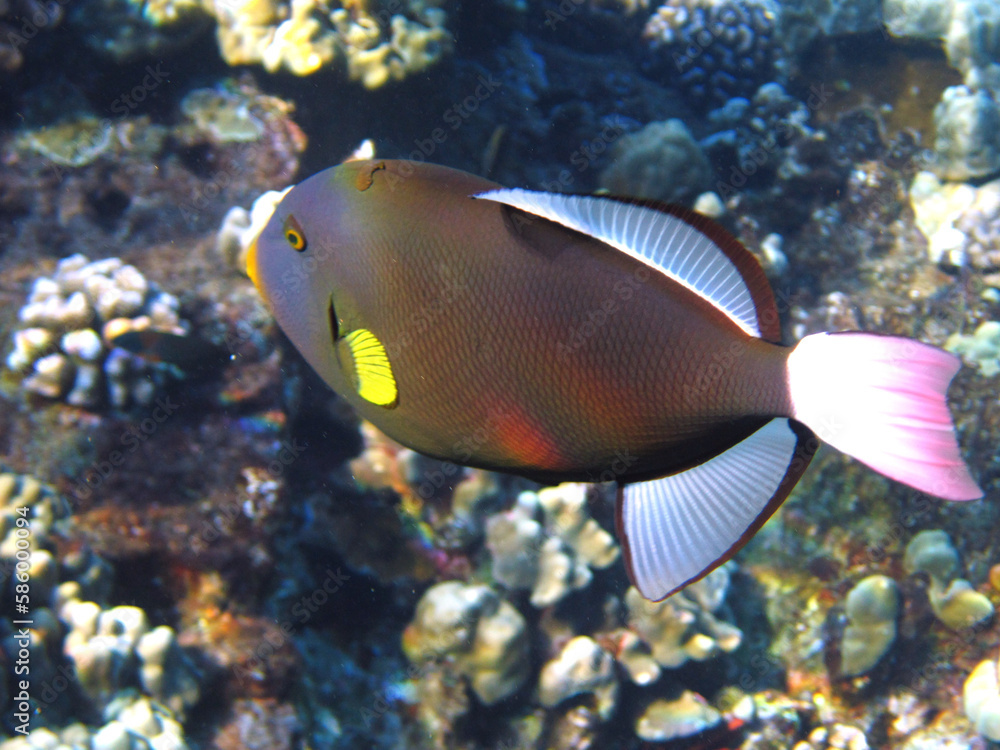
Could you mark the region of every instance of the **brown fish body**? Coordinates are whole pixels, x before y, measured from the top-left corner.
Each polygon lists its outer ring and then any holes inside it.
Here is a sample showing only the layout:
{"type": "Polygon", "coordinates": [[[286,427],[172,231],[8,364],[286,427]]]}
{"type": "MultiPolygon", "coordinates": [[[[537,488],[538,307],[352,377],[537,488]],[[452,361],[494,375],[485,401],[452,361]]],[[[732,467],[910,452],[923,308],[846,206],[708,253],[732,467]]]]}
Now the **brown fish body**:
{"type": "Polygon", "coordinates": [[[420,452],[470,465],[513,471],[539,478],[580,479],[658,475],[701,461],[732,444],[734,434],[760,426],[758,418],[734,425],[734,418],[788,414],[783,372],[787,350],[747,335],[714,307],[680,285],[590,237],[493,202],[469,200],[469,195],[498,187],[487,181],[428,164],[408,176],[397,172],[404,164],[389,162],[383,170],[360,161],[343,166],[343,181],[364,187],[340,190],[344,205],[321,240],[313,226],[310,242],[330,244],[339,291],[334,304],[344,330],[362,326],[377,332],[388,353],[399,388],[399,406],[389,410],[369,403],[349,390],[344,394],[367,419],[420,452]]]}
{"type": "Polygon", "coordinates": [[[961,501],[983,496],[960,456],[945,394],[959,363],[953,355],[909,339],[860,333],[813,334],[791,348],[780,347],[777,310],[763,271],[746,249],[717,225],[684,209],[600,196],[576,196],[503,188],[474,176],[424,163],[363,161],[341,165],[312,177],[286,194],[248,255],[248,271],[291,341],[328,384],[385,433],[417,451],[465,465],[509,471],[543,481],[612,479],[618,483],[616,523],[629,576],[645,597],[659,600],[702,576],[737,551],[782,503],[806,468],[821,438],[886,475],[940,497],[961,501]]]}

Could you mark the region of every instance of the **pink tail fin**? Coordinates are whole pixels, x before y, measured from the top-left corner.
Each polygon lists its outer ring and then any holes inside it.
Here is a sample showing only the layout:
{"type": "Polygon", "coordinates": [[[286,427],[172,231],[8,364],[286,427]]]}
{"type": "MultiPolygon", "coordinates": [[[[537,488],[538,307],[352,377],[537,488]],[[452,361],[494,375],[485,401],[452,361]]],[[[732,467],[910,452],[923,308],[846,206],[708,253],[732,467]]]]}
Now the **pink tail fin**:
{"type": "Polygon", "coordinates": [[[813,430],[821,439],[889,477],[930,494],[950,500],[973,500],[983,495],[962,459],[946,399],[948,385],[961,364],[956,357],[929,345],[905,338],[860,333],[824,334],[808,336],[795,347],[788,360],[788,378],[795,418],[813,430]]]}

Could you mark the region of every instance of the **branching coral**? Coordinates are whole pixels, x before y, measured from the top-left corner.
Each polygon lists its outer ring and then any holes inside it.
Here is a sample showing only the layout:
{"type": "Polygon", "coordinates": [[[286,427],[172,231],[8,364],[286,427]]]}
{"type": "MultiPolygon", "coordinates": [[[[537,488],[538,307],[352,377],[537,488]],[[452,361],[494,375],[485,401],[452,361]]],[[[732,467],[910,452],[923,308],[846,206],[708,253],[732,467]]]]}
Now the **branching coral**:
{"type": "Polygon", "coordinates": [[[604,569],[618,558],[619,550],[612,537],[591,517],[586,507],[586,484],[565,484],[535,493],[522,493],[513,509],[490,518],[486,525],[487,545],[492,555],[494,577],[510,589],[531,589],[531,603],[537,607],[545,607],[558,602],[572,591],[587,586],[592,578],[591,568],[604,569]]]}
{"type": "Polygon", "coordinates": [[[446,27],[447,17],[440,0],[391,0],[382,3],[365,0],[239,0],[223,3],[209,0],[132,0],[142,6],[145,17],[158,26],[178,24],[194,16],[207,14],[216,18],[218,42],[222,56],[231,66],[259,63],[272,72],[283,69],[304,77],[332,64],[344,64],[350,79],[373,89],[424,70],[437,62],[449,52],[452,45],[451,36],[446,27]]]}
{"type": "Polygon", "coordinates": [[[636,684],[646,684],[657,679],[661,671],[659,667],[677,668],[689,660],[704,661],[722,652],[731,652],[739,646],[742,640],[742,632],[736,627],[717,618],[714,613],[720,606],[728,588],[729,572],[724,565],[677,594],[660,602],[651,602],[643,598],[636,588],[630,587],[624,599],[629,612],[628,623],[630,629],[648,649],[653,661],[643,657],[643,650],[639,643],[629,641],[620,659],[636,684]]]}
{"type": "Polygon", "coordinates": [[[178,302],[176,298],[155,288],[136,268],[114,258],[91,262],[81,254],[60,261],[53,276],[37,279],[27,302],[19,314],[22,328],[14,333],[14,350],[7,358],[7,367],[25,375],[23,385],[28,390],[51,399],[64,399],[72,405],[94,409],[108,402],[117,408],[150,403],[167,371],[113,347],[111,340],[123,333],[151,329],[177,334],[186,334],[186,328],[178,316],[178,302]]]}
{"type": "Polygon", "coordinates": [[[697,101],[720,104],[735,96],[749,97],[761,85],[774,79],[781,54],[775,27],[777,8],[768,0],[667,0],[653,15],[646,26],[644,34],[658,67],[667,71],[690,96],[697,101]]]}
{"type": "Polygon", "coordinates": [[[403,649],[410,661],[417,665],[440,661],[450,664],[454,671],[468,679],[473,690],[484,703],[491,704],[508,697],[520,688],[527,679],[530,667],[527,625],[518,611],[487,586],[468,585],[453,581],[437,584],[426,591],[417,606],[415,618],[403,633],[403,649]]]}

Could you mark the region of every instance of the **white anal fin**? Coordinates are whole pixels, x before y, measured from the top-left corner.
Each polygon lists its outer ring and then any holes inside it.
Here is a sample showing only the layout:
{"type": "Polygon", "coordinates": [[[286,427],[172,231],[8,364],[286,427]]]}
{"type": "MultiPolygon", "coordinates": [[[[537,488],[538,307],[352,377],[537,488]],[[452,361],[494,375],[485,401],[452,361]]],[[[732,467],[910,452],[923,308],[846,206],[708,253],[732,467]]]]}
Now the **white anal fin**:
{"type": "Polygon", "coordinates": [[[708,461],[685,471],[656,480],[626,485],[619,489],[617,513],[618,531],[629,576],[642,595],[651,600],[661,600],[699,579],[724,562],[743,546],[782,503],[803,473],[818,445],[812,433],[801,424],[785,418],[775,418],[731,448],[708,461]]]}

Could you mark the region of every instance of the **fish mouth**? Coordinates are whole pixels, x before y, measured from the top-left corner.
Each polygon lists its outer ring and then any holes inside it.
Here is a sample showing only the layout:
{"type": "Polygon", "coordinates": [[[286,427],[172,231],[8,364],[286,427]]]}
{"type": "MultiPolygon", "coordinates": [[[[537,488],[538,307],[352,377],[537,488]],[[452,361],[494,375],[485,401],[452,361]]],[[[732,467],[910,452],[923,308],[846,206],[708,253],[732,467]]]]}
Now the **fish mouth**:
{"type": "Polygon", "coordinates": [[[330,329],[331,340],[335,343],[341,338],[338,319],[334,304],[333,296],[331,295],[328,306],[328,321],[330,329]]]}

